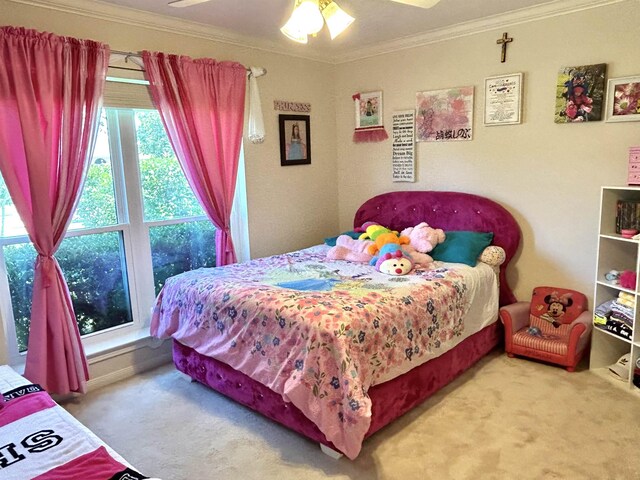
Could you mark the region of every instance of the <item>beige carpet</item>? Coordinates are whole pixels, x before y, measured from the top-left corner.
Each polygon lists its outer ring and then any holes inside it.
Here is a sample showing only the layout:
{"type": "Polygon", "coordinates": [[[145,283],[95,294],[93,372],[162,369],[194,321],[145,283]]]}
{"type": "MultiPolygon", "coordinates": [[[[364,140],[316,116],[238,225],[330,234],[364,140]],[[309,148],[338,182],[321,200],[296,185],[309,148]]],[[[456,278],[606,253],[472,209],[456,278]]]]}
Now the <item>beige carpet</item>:
{"type": "Polygon", "coordinates": [[[359,457],[354,462],[347,459],[334,460],[323,454],[317,445],[197,383],[190,383],[169,365],[96,391],[63,406],[144,473],[167,480],[206,479],[277,480],[294,479],[558,479],[640,479],[640,395],[626,392],[586,370],[570,373],[560,368],[520,359],[510,359],[497,350],[437,394],[366,441],[359,457]]]}

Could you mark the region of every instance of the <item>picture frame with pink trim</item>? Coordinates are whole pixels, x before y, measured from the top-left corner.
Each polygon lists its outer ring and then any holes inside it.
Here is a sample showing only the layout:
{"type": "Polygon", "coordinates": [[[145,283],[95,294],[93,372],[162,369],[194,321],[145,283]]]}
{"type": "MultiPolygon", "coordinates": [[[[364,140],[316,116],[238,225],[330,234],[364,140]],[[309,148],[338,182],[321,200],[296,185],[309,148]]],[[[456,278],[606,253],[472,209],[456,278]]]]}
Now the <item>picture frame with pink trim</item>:
{"type": "Polygon", "coordinates": [[[359,94],[359,97],[355,103],[355,115],[356,129],[376,127],[383,127],[383,114],[382,91],[374,91],[372,92],[363,92],[359,94]]]}

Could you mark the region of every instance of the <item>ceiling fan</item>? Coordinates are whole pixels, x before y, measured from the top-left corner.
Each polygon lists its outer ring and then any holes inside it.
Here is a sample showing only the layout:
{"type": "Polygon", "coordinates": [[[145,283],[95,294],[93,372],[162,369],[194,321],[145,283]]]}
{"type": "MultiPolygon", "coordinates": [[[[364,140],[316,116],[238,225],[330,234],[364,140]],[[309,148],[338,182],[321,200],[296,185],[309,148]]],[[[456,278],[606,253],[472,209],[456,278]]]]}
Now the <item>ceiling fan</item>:
{"type": "MultiPolygon", "coordinates": [[[[441,0],[389,0],[399,3],[413,6],[421,8],[430,8],[439,2],[441,0]]],[[[168,3],[169,6],[181,8],[207,2],[212,0],[175,0],[168,3]]]]}
{"type": "MultiPolygon", "coordinates": [[[[309,34],[315,36],[326,22],[329,32],[332,40],[345,30],[355,19],[343,10],[332,0],[294,0],[294,9],[287,23],[281,28],[281,32],[290,39],[299,43],[307,43],[309,34]]],[[[421,8],[431,8],[441,0],[389,0],[389,1],[421,8]]],[[[173,0],[168,3],[169,6],[182,8],[210,1],[211,0],[173,0]]]]}

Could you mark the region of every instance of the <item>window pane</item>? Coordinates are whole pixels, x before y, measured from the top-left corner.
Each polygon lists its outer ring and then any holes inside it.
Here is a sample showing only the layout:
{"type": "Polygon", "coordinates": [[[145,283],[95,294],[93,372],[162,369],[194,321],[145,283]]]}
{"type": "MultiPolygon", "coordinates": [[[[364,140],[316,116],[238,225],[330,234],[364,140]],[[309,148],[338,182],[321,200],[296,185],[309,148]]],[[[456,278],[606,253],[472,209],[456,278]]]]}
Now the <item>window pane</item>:
{"type": "Polygon", "coordinates": [[[79,203],[71,223],[69,229],[94,228],[117,224],[113,178],[106,112],[103,108],[100,120],[98,134],[91,164],[89,168],[79,203]]]}
{"type": "MultiPolygon", "coordinates": [[[[131,322],[132,317],[120,231],[66,238],[56,254],[69,288],[81,336],[131,322]]],[[[34,261],[36,254],[31,244],[5,245],[4,252],[6,261],[15,322],[20,352],[26,350],[28,341],[28,331],[30,319],[34,261]]]]}
{"type": "Polygon", "coordinates": [[[97,234],[66,238],[55,255],[62,269],[69,288],[81,335],[83,335],[121,325],[132,321],[132,317],[121,232],[116,232],[97,234]]]}
{"type": "Polygon", "coordinates": [[[36,256],[36,252],[31,243],[23,243],[25,244],[8,245],[3,247],[9,282],[10,293],[15,324],[18,347],[21,352],[27,350],[28,337],[28,333],[30,322],[34,267],[36,256]]]}
{"type": "Polygon", "coordinates": [[[208,221],[199,221],[179,224],[159,226],[150,228],[150,236],[155,289],[157,295],[168,277],[187,271],[203,267],[215,267],[215,227],[208,221]]]}
{"type": "Polygon", "coordinates": [[[10,197],[9,193],[3,178],[0,175],[0,237],[7,237],[27,235],[27,233],[10,197]]]}
{"type": "Polygon", "coordinates": [[[172,149],[157,111],[153,110],[135,110],[135,116],[136,130],[140,168],[144,214],[144,221],[156,221],[204,215],[203,211],[189,186],[172,149]]]}
{"type": "MultiPolygon", "coordinates": [[[[107,124],[105,111],[103,110],[101,117],[92,163],[88,171],[85,183],[77,209],[72,219],[69,230],[98,227],[116,224],[116,212],[110,156],[107,124]]],[[[28,235],[12,202],[4,180],[0,178],[0,237],[28,235]]]]}

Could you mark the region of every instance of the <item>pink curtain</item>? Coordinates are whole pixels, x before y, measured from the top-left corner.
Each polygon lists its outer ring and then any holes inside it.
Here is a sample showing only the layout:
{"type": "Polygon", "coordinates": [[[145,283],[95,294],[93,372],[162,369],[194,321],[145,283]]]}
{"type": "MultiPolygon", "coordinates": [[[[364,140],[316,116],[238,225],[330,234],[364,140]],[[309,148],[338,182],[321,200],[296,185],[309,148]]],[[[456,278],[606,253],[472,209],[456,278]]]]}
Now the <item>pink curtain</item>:
{"type": "Polygon", "coordinates": [[[194,59],[184,56],[169,55],[144,51],[143,56],[146,73],[154,102],[159,111],[166,131],[187,179],[202,207],[216,227],[216,261],[218,266],[234,263],[236,258],[230,234],[230,218],[234,195],[243,128],[246,76],[246,70],[242,65],[232,62],[219,62],[209,59],[194,59]]]}
{"type": "Polygon", "coordinates": [[[32,311],[25,376],[54,393],[85,392],[88,369],[68,288],[59,265],[54,255],[64,236],[78,200],[88,167],[96,137],[101,101],[109,55],[109,47],[96,42],[63,37],[22,28],[2,27],[0,31],[0,168],[12,199],[38,254],[35,264],[32,311]]]}

